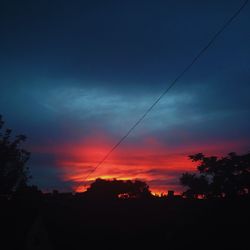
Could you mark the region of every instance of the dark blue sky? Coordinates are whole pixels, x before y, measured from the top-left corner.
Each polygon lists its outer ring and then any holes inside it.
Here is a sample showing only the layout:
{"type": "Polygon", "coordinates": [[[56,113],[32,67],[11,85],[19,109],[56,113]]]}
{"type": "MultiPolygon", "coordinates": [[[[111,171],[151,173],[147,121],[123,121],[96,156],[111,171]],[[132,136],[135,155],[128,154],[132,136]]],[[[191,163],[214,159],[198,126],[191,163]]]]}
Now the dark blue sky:
{"type": "MultiPolygon", "coordinates": [[[[101,143],[110,145],[123,135],[129,127],[162,92],[208,41],[211,37],[240,6],[244,1],[156,1],[77,1],[49,0],[23,1],[5,0],[0,3],[0,29],[1,33],[0,46],[0,112],[4,117],[8,126],[18,133],[25,133],[29,138],[27,146],[32,153],[30,165],[34,183],[45,189],[63,188],[65,179],[71,184],[80,180],[69,178],[71,172],[75,171],[79,174],[92,167],[99,158],[86,160],[72,153],[78,150],[80,144],[99,148],[101,143]],[[72,164],[81,161],[83,165],[74,168],[72,164]]],[[[137,129],[126,143],[133,149],[133,157],[131,152],[126,154],[127,159],[135,157],[143,147],[155,162],[160,158],[154,150],[154,146],[145,148],[145,138],[153,138],[162,150],[166,152],[165,157],[174,159],[171,155],[186,155],[198,149],[219,154],[229,150],[248,151],[250,135],[250,6],[248,5],[239,16],[217,40],[192,69],[186,74],[137,129]]],[[[112,168],[113,173],[129,173],[132,177],[143,178],[155,185],[167,187],[176,184],[177,174],[170,165],[144,163],[144,170],[136,163],[123,166],[117,157],[115,164],[119,170],[112,168]]],[[[180,172],[186,167],[180,165],[180,172]]],[[[121,177],[115,174],[111,177],[121,177]]]]}

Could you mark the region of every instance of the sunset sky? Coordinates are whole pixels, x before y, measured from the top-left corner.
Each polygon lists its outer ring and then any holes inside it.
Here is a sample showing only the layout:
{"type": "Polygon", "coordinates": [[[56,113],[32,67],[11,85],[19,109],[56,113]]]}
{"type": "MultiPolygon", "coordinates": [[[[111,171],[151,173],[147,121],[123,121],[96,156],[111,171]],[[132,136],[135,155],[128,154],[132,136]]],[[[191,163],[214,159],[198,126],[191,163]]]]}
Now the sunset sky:
{"type": "Polygon", "coordinates": [[[193,58],[212,36],[239,7],[243,1],[235,0],[207,1],[188,1],[134,0],[122,1],[74,0],[70,1],[62,0],[7,0],[0,3],[0,111],[9,127],[17,134],[22,133],[29,137],[25,147],[32,153],[29,165],[33,177],[32,182],[44,191],[56,189],[61,191],[80,190],[96,178],[140,179],[146,181],[154,192],[165,192],[169,189],[181,191],[178,179],[182,172],[195,170],[195,165],[188,160],[188,155],[201,152],[211,155],[221,155],[234,151],[241,153],[249,152],[250,148],[250,8],[249,4],[237,18],[193,67],[161,101],[120,147],[85,181],[86,176],[112,147],[127,131],[193,58]]]}

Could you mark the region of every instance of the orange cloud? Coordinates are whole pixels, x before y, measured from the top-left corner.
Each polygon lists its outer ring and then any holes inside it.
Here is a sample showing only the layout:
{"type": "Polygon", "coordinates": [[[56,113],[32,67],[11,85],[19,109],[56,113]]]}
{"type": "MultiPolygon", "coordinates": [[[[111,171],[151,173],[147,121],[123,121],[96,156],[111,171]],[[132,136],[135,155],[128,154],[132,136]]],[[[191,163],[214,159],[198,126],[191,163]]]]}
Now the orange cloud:
{"type": "Polygon", "coordinates": [[[188,159],[188,155],[203,152],[207,154],[213,154],[217,155],[229,152],[238,148],[243,142],[222,142],[210,144],[198,145],[193,144],[180,146],[175,148],[162,142],[158,139],[154,137],[148,137],[136,143],[132,140],[127,141],[114,151],[106,161],[93,173],[87,178],[87,176],[111,148],[116,141],[102,133],[98,132],[93,135],[90,135],[81,142],[75,143],[69,143],[38,149],[39,152],[43,151],[54,152],[56,159],[56,164],[62,172],[61,177],[63,181],[72,183],[72,188],[78,191],[85,190],[88,184],[97,178],[105,178],[110,179],[114,178],[126,180],[127,179],[140,179],[145,181],[150,185],[150,189],[155,193],[166,193],[170,188],[181,192],[181,188],[178,182],[179,176],[186,171],[195,171],[196,165],[188,159]]]}

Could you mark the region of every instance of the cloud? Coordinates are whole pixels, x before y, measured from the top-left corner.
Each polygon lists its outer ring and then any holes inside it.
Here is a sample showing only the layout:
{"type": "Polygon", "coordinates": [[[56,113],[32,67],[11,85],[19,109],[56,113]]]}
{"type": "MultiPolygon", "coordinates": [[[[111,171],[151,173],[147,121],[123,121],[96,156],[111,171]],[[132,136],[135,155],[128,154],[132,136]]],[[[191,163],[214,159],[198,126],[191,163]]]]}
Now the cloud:
{"type": "MultiPolygon", "coordinates": [[[[169,85],[225,21],[238,7],[238,1],[210,1],[200,3],[196,1],[190,3],[170,1],[145,1],[143,5],[137,1],[128,1],[121,3],[110,1],[104,4],[100,1],[74,1],[70,4],[66,1],[41,2],[25,1],[24,3],[14,0],[9,3],[5,2],[0,11],[0,27],[4,34],[0,42],[0,87],[0,107],[8,126],[12,128],[17,134],[22,133],[28,136],[27,148],[32,152],[33,158],[30,163],[35,182],[42,186],[63,188],[63,183],[67,180],[67,188],[74,185],[76,178],[81,178],[128,130],[169,85]]],[[[248,30],[249,16],[246,9],[241,15],[220,37],[209,50],[160,102],[113,155],[99,174],[103,176],[134,177],[146,178],[154,188],[166,189],[164,177],[168,178],[166,184],[175,187],[175,175],[170,174],[178,165],[184,170],[188,167],[182,157],[199,151],[222,154],[228,150],[232,151],[237,150],[243,151],[249,149],[250,104],[249,63],[249,50],[250,38],[248,30]],[[166,167],[164,172],[160,166],[166,167]]]]}
{"type": "MultiPolygon", "coordinates": [[[[46,160],[46,154],[48,154],[48,160],[52,156],[53,161],[47,163],[47,166],[55,166],[57,177],[61,180],[57,182],[58,188],[69,188],[73,189],[78,188],[83,188],[96,178],[139,179],[146,181],[154,192],[162,192],[170,189],[181,190],[178,179],[183,172],[190,171],[195,171],[195,164],[188,159],[188,155],[200,152],[210,155],[222,155],[231,151],[235,151],[244,153],[248,144],[243,141],[214,141],[210,142],[196,143],[191,138],[189,143],[176,146],[166,143],[165,138],[151,137],[145,138],[136,142],[129,140],[113,153],[96,171],[92,173],[98,163],[106,154],[114,144],[115,140],[111,135],[99,132],[93,134],[81,141],[68,143],[59,143],[55,142],[51,145],[46,145],[36,148],[34,154],[43,154],[46,160]]],[[[37,169],[36,165],[41,166],[43,162],[42,158],[40,162],[32,162],[34,174],[36,174],[37,169]]]]}

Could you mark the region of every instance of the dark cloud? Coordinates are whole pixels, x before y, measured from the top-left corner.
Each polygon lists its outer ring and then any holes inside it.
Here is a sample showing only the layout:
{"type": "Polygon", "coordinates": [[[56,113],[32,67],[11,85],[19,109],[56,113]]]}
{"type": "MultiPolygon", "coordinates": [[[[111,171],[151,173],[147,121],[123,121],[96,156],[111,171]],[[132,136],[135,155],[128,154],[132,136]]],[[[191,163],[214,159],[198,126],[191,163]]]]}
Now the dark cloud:
{"type": "MultiPolygon", "coordinates": [[[[116,82],[144,84],[160,83],[174,77],[206,42],[209,38],[235,10],[239,5],[238,1],[202,2],[195,1],[191,4],[184,1],[143,1],[126,1],[126,3],[119,3],[115,1],[105,1],[105,4],[99,1],[72,1],[69,5],[69,1],[21,1],[9,1],[2,5],[2,20],[1,25],[6,34],[1,42],[2,44],[4,64],[10,64],[12,69],[20,69],[20,63],[27,73],[45,74],[52,78],[64,77],[101,81],[105,80],[115,86],[116,82]]],[[[196,75],[207,74],[207,65],[216,70],[216,63],[220,65],[232,65],[232,53],[242,61],[244,51],[248,51],[249,37],[245,35],[247,31],[247,25],[249,21],[248,8],[243,12],[239,21],[235,22],[212,49],[201,64],[196,75]],[[226,58],[230,57],[231,61],[215,60],[218,56],[226,58]],[[240,48],[234,45],[240,41],[240,48]]]]}

